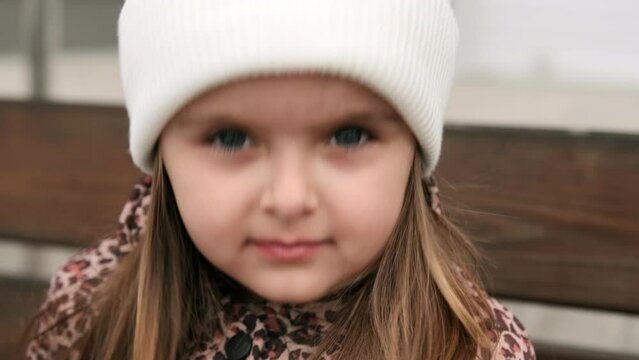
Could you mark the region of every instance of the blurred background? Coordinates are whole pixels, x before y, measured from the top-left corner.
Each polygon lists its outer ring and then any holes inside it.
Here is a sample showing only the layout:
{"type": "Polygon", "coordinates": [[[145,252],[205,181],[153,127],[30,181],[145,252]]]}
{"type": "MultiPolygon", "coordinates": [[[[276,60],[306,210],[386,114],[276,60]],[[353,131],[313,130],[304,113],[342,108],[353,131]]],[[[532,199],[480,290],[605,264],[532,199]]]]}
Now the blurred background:
{"type": "MultiPolygon", "coordinates": [[[[639,78],[639,2],[635,0],[453,0],[462,34],[457,76],[449,103],[441,172],[452,207],[497,264],[486,272],[496,294],[521,318],[546,359],[639,359],[639,78]]],[[[126,119],[118,71],[116,23],[122,0],[0,0],[0,143],[0,331],[0,359],[15,351],[18,335],[43,298],[46,282],[67,257],[114,227],[119,212],[138,173],[130,166],[126,150],[126,119]]]]}

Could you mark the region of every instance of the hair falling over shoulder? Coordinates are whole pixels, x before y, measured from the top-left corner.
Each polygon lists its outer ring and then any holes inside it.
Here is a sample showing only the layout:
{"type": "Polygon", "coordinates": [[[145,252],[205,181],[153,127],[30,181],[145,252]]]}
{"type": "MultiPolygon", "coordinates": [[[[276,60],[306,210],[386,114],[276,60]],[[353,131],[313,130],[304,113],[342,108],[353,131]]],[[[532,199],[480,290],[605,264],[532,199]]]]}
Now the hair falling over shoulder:
{"type": "MultiPolygon", "coordinates": [[[[358,360],[477,359],[478,350],[490,348],[486,328],[491,326],[489,306],[468,284],[479,284],[478,267],[479,255],[473,244],[443,215],[430,210],[427,186],[422,178],[421,160],[416,152],[401,212],[383,255],[360,275],[350,286],[338,294],[342,304],[335,321],[316,349],[313,359],[320,359],[326,354],[332,354],[333,359],[358,360]]],[[[169,180],[159,155],[155,164],[151,203],[145,232],[135,248],[109,277],[93,302],[89,330],[73,347],[81,353],[81,359],[135,359],[142,360],[187,358],[192,350],[191,346],[204,336],[222,327],[218,314],[221,310],[219,286],[223,281],[231,281],[213,267],[197,250],[190,240],[180,218],[169,180]]]]}
{"type": "Polygon", "coordinates": [[[189,238],[181,220],[168,177],[163,167],[161,156],[158,151],[158,157],[155,165],[151,199],[147,217],[146,232],[142,234],[138,246],[127,256],[110,277],[96,300],[96,316],[91,320],[90,331],[77,343],[83,359],[174,359],[188,353],[189,339],[196,339],[206,333],[210,334],[221,326],[217,315],[221,309],[217,287],[213,284],[226,280],[197,250],[189,238]],[[197,320],[204,318],[212,320],[204,324],[197,320]]]}
{"type": "Polygon", "coordinates": [[[474,245],[441,211],[435,212],[429,206],[428,184],[421,177],[422,172],[420,158],[416,155],[408,182],[401,213],[383,255],[366,276],[343,297],[345,304],[332,333],[327,336],[318,348],[317,357],[325,351],[339,347],[338,359],[390,359],[394,360],[443,359],[476,359],[479,354],[490,350],[491,342],[486,332],[493,326],[490,307],[483,296],[479,296],[470,284],[480,285],[481,281],[478,271],[481,255],[474,245]]]}

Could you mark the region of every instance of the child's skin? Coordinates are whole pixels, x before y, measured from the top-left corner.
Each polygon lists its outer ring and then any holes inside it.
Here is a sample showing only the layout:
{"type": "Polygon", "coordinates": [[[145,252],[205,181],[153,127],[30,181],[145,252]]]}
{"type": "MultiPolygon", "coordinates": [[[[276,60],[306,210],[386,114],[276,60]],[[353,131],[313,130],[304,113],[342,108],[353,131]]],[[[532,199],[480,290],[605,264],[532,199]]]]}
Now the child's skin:
{"type": "Polygon", "coordinates": [[[416,146],[413,134],[390,105],[367,88],[346,80],[316,75],[290,75],[243,80],[204,93],[181,110],[165,128],[160,139],[160,148],[184,224],[195,245],[211,263],[261,297],[274,302],[302,303],[320,299],[340,287],[379,256],[398,218],[416,146]],[[299,245],[300,241],[311,241],[315,244],[299,245]]]}

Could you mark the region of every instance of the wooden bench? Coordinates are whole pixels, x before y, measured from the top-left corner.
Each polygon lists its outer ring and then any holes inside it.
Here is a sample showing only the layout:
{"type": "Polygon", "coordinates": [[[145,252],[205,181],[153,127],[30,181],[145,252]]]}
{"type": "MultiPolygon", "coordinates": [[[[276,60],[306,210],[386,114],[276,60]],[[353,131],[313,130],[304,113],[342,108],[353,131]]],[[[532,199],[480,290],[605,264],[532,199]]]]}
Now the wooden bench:
{"type": "MultiPolygon", "coordinates": [[[[449,127],[445,134],[443,154],[438,172],[446,211],[465,226],[496,265],[485,268],[491,291],[498,297],[639,314],[639,209],[639,137],[615,135],[582,135],[548,131],[449,127]]],[[[124,108],[5,101],[0,103],[0,238],[14,239],[30,244],[56,244],[81,246],[112,230],[131,187],[141,174],[131,164],[127,150],[127,117],[124,108]]],[[[46,283],[0,279],[0,357],[15,351],[16,335],[42,299],[46,283]]],[[[631,357],[561,347],[535,342],[539,359],[627,359],[631,357]]]]}

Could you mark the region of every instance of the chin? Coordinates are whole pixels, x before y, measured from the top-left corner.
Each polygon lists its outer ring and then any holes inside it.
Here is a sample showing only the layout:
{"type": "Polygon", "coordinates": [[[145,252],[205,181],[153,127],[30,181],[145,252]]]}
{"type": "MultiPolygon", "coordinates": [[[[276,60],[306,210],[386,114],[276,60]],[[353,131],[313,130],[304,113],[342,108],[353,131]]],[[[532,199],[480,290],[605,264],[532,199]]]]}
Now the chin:
{"type": "Polygon", "coordinates": [[[300,304],[316,301],[324,297],[327,292],[312,285],[307,288],[289,284],[281,287],[276,286],[255,288],[250,289],[255,293],[262,298],[266,299],[268,301],[277,303],[300,304]]]}

